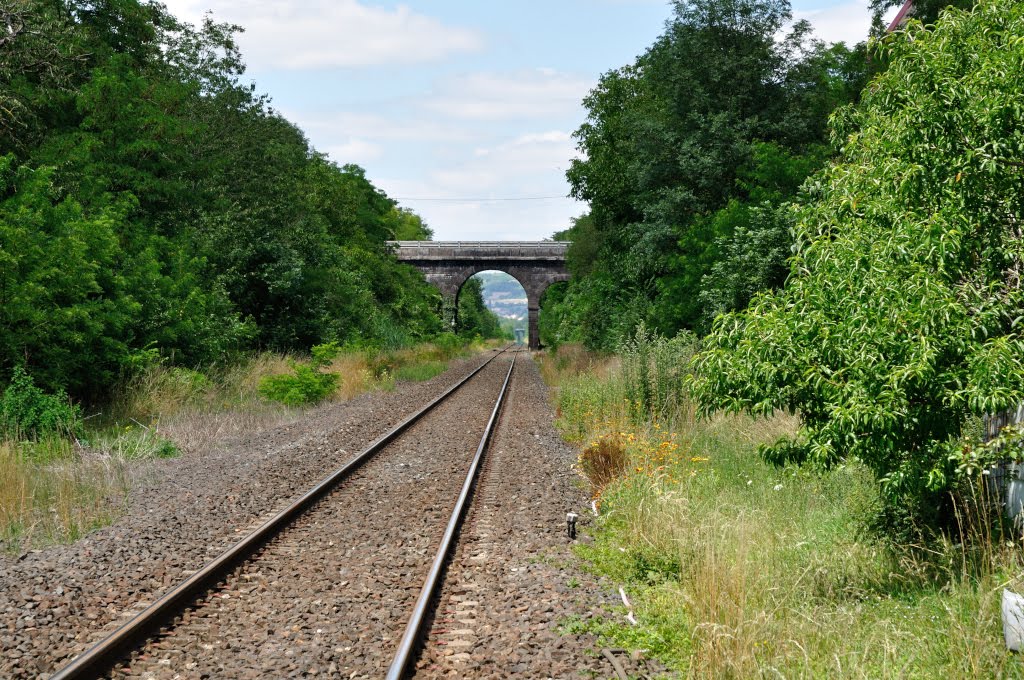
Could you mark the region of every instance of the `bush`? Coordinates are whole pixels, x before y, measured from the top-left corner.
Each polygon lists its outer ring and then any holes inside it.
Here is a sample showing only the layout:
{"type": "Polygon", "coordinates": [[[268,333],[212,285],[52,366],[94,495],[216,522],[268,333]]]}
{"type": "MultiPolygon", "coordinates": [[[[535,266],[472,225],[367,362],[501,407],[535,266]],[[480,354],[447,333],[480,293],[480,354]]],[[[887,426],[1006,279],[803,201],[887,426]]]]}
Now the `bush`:
{"type": "Polygon", "coordinates": [[[259,387],[260,394],[269,399],[291,406],[298,406],[320,402],[328,397],[337,389],[340,376],[335,373],[324,373],[319,370],[328,364],[341,351],[337,343],[332,342],[314,346],[311,351],[312,359],[310,364],[292,363],[293,374],[267,376],[261,379],[259,387]]]}
{"type": "Polygon", "coordinates": [[[261,380],[259,390],[264,397],[291,406],[298,406],[319,402],[330,396],[338,386],[339,380],[338,374],[330,373],[322,373],[312,366],[307,364],[293,364],[293,375],[285,375],[267,376],[261,380]]]}
{"type": "Polygon", "coordinates": [[[70,402],[64,391],[59,391],[55,394],[48,394],[36,386],[31,376],[26,373],[23,367],[19,366],[14,369],[11,381],[0,400],[0,431],[6,439],[36,439],[50,435],[62,437],[72,437],[80,433],[81,419],[80,407],[70,402]]]}
{"type": "Polygon", "coordinates": [[[1024,289],[1020,284],[1024,247],[1018,222],[1024,195],[1020,164],[1024,110],[1020,105],[1019,84],[1024,77],[1024,4],[1003,0],[976,4],[974,11],[947,10],[931,30],[915,21],[883,40],[893,62],[868,88],[860,105],[833,116],[833,136],[843,149],[839,160],[808,182],[804,205],[797,213],[789,278],[782,292],[757,296],[747,311],[719,317],[696,363],[693,390],[706,410],[746,411],[766,415],[781,409],[801,413],[800,434],[763,451],[772,460],[802,462],[826,468],[854,460],[863,461],[879,479],[890,514],[898,524],[946,530],[955,522],[949,495],[958,486],[961,457],[972,449],[968,431],[973,418],[1017,407],[1024,399],[1024,289]]]}

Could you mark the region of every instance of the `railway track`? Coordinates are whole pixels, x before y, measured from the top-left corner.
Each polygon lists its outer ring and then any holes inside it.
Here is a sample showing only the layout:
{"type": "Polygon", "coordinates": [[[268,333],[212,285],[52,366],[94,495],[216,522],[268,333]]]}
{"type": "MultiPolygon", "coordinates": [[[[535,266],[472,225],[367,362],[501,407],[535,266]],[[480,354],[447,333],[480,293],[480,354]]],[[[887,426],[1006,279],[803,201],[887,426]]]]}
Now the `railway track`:
{"type": "Polygon", "coordinates": [[[261,526],[52,676],[58,679],[94,677],[98,675],[164,677],[218,676],[250,677],[310,670],[349,677],[402,677],[416,654],[448,557],[469,502],[515,366],[515,352],[502,351],[383,436],[261,526]]]}

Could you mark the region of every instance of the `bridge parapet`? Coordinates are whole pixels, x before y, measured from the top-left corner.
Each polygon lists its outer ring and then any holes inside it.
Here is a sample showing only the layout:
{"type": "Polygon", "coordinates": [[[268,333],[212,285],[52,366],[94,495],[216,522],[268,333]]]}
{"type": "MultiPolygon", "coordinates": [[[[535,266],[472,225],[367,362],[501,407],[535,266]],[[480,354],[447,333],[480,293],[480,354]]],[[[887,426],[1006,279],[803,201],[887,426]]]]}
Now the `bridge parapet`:
{"type": "Polygon", "coordinates": [[[554,241],[528,242],[445,241],[389,241],[388,244],[394,247],[399,260],[410,261],[446,260],[451,261],[511,260],[524,261],[564,261],[570,242],[554,241]]]}

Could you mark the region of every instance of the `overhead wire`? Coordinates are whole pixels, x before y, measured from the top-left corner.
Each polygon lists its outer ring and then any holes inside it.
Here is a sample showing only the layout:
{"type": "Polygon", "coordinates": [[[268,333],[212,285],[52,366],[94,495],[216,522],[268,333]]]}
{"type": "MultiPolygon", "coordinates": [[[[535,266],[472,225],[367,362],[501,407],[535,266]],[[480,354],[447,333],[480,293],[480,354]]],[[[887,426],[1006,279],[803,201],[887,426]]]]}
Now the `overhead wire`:
{"type": "Polygon", "coordinates": [[[489,202],[512,201],[527,201],[548,200],[569,198],[569,196],[561,195],[553,195],[551,196],[504,197],[494,198],[452,198],[430,197],[390,197],[394,200],[401,201],[420,201],[443,202],[489,202]]]}

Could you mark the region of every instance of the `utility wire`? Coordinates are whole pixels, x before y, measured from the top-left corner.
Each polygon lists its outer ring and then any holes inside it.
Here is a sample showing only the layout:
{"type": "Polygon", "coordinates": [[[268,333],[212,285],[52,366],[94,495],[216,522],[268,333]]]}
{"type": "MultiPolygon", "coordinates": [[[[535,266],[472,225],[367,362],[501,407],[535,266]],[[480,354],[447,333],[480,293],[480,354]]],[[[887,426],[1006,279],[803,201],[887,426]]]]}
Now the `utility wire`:
{"type": "Polygon", "coordinates": [[[433,198],[421,197],[417,198],[407,197],[389,197],[394,200],[401,201],[420,201],[443,202],[478,202],[531,201],[561,199],[568,198],[568,196],[560,195],[555,196],[512,197],[500,198],[433,198]]]}

